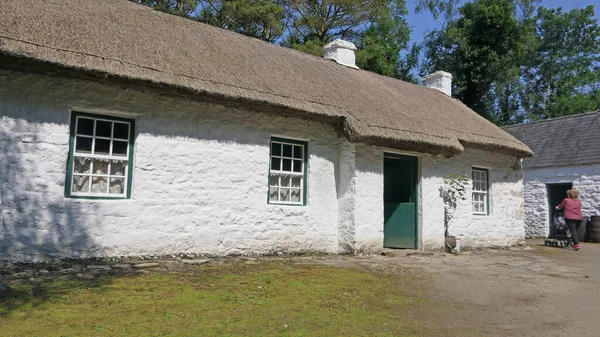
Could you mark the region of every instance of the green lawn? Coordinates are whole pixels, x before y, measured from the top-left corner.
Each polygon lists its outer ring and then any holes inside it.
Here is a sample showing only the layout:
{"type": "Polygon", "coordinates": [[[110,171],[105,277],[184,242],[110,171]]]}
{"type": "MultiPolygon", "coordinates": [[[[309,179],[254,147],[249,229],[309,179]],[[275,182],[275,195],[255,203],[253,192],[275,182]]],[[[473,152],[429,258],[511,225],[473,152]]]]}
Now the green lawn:
{"type": "Polygon", "coordinates": [[[426,335],[415,319],[415,310],[427,304],[423,299],[409,295],[416,293],[417,283],[405,275],[284,262],[261,262],[251,265],[240,262],[221,266],[195,267],[183,272],[153,271],[149,274],[138,274],[126,276],[104,276],[92,281],[60,279],[36,285],[25,282],[11,282],[0,298],[0,335],[5,336],[295,336],[416,336],[426,335]]]}

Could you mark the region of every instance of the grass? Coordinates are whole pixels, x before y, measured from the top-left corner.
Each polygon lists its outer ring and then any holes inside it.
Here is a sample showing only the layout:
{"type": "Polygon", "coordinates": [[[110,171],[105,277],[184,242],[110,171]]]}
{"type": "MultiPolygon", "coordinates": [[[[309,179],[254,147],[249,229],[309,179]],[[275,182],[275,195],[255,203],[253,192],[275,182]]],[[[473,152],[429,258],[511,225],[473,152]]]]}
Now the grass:
{"type": "Polygon", "coordinates": [[[254,265],[239,263],[222,266],[209,266],[177,273],[155,271],[150,274],[138,274],[130,276],[108,276],[92,281],[60,279],[36,285],[28,283],[11,283],[0,299],[0,330],[3,336],[284,336],[421,336],[424,330],[414,320],[415,309],[428,304],[421,298],[411,296],[419,285],[405,276],[388,273],[283,262],[261,262],[254,265]]]}

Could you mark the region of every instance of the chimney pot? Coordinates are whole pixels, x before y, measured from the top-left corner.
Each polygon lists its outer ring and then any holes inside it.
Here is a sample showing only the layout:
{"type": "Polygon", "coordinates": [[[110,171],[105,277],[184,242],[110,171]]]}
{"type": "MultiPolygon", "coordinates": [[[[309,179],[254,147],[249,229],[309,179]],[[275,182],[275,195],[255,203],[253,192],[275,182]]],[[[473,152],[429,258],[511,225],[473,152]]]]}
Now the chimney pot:
{"type": "Polygon", "coordinates": [[[357,49],[355,45],[351,42],[339,39],[337,39],[324,46],[323,51],[323,56],[325,59],[329,59],[333,60],[337,63],[355,69],[359,69],[355,63],[355,52],[357,49]]]}
{"type": "Polygon", "coordinates": [[[422,84],[426,87],[435,89],[442,92],[451,97],[452,91],[452,81],[453,77],[450,73],[443,71],[438,71],[428,75],[422,78],[422,84]]]}

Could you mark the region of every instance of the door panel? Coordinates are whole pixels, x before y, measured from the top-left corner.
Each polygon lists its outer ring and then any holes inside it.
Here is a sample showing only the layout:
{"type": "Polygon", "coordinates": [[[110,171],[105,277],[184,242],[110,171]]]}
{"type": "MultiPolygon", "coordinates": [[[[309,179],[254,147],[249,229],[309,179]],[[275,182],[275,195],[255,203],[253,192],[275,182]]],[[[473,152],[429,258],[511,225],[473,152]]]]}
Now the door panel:
{"type": "Polygon", "coordinates": [[[417,242],[417,202],[418,198],[417,191],[417,158],[408,156],[399,156],[389,157],[385,156],[384,162],[384,247],[391,248],[416,248],[417,242]]]}

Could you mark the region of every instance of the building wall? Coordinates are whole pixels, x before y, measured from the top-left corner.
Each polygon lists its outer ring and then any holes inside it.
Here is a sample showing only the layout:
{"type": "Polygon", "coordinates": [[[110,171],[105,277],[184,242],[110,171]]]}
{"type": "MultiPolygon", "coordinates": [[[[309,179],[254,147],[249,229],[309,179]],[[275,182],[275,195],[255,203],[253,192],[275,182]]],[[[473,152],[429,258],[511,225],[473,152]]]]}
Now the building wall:
{"type": "Polygon", "coordinates": [[[336,165],[339,160],[340,139],[334,129],[328,125],[305,120],[279,117],[165,97],[87,82],[73,82],[37,76],[25,76],[14,73],[0,73],[0,149],[1,205],[0,256],[20,260],[29,260],[38,258],[190,253],[221,255],[308,251],[338,252],[338,225],[336,182],[336,165]],[[70,108],[86,111],[122,111],[136,118],[136,133],[132,196],[130,200],[86,200],[64,198],[66,164],[69,148],[70,108]],[[267,205],[269,142],[272,135],[308,140],[308,198],[306,207],[267,205]]]}
{"type": "MultiPolygon", "coordinates": [[[[388,149],[349,142],[328,125],[307,120],[277,116],[163,96],[94,83],[0,71],[0,258],[26,261],[52,258],[106,256],[189,254],[227,255],[304,251],[370,253],[383,249],[383,154],[388,149]],[[64,198],[65,173],[69,147],[70,110],[117,115],[136,119],[132,198],[128,200],[89,200],[64,198]],[[308,198],[306,206],[267,205],[270,136],[308,140],[308,198]]],[[[444,241],[443,206],[438,190],[446,173],[469,173],[472,165],[491,168],[491,215],[482,217],[471,215],[470,193],[458,210],[451,234],[463,236],[465,245],[475,246],[516,244],[523,240],[522,183],[519,173],[511,168],[516,158],[468,149],[464,154],[448,159],[425,155],[420,156],[419,242],[422,249],[441,249],[444,241]]]]}
{"type": "Polygon", "coordinates": [[[582,210],[583,214],[588,216],[600,214],[600,164],[592,165],[542,168],[525,170],[524,175],[524,202],[526,233],[527,237],[546,237],[549,233],[550,214],[549,209],[557,205],[548,205],[548,196],[546,184],[559,183],[573,183],[573,187],[579,190],[582,203],[582,210]]]}
{"type": "Polygon", "coordinates": [[[448,159],[426,155],[421,158],[421,168],[422,174],[421,183],[422,207],[421,211],[422,227],[422,244],[425,249],[431,249],[443,247],[444,235],[444,206],[439,190],[445,176],[450,173],[459,174],[466,174],[470,180],[472,167],[485,168],[489,169],[489,192],[490,204],[489,215],[473,215],[471,199],[472,185],[467,184],[466,199],[460,201],[449,228],[449,234],[462,238],[462,245],[472,247],[506,246],[524,243],[523,187],[522,177],[517,158],[475,149],[467,149],[464,153],[448,159]]]}

